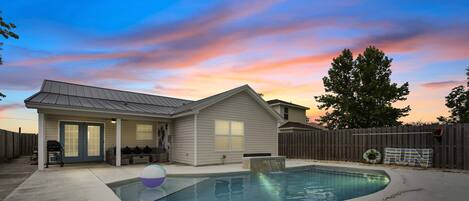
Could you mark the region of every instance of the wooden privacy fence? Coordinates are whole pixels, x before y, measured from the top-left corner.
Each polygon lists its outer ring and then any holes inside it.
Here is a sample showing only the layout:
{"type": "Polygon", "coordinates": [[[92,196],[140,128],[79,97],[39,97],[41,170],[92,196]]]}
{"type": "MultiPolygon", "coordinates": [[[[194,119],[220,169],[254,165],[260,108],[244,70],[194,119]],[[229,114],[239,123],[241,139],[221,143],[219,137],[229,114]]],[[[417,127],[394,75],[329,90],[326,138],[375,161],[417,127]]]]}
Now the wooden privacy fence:
{"type": "Polygon", "coordinates": [[[32,155],[34,147],[37,146],[37,134],[20,133],[8,131],[0,129],[0,163],[5,162],[18,157],[22,155],[32,155]]]}
{"type": "Polygon", "coordinates": [[[430,148],[434,150],[433,155],[433,166],[439,168],[465,169],[469,171],[469,124],[442,125],[443,133],[442,137],[434,137],[434,131],[440,127],[436,125],[420,126],[409,126],[391,127],[360,129],[349,129],[325,131],[303,131],[279,134],[279,154],[288,158],[345,161],[364,162],[363,154],[367,149],[374,148],[378,150],[383,154],[386,147],[399,148],[430,148]]]}

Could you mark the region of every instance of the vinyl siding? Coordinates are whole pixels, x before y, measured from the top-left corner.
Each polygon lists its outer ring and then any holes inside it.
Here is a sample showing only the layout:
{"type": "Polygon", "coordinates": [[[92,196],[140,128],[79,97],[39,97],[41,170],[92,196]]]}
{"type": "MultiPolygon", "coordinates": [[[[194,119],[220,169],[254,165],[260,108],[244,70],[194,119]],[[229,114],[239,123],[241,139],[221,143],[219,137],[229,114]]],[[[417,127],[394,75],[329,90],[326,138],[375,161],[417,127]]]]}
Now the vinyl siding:
{"type": "Polygon", "coordinates": [[[233,96],[211,106],[200,111],[197,120],[198,160],[197,165],[220,164],[222,155],[226,155],[225,163],[234,163],[241,162],[243,153],[272,153],[274,156],[278,154],[277,120],[249,95],[245,91],[233,96]],[[244,122],[245,134],[245,140],[244,151],[230,152],[219,152],[215,151],[214,136],[214,119],[225,120],[240,121],[244,122]]]}
{"type": "Polygon", "coordinates": [[[175,119],[171,130],[172,134],[172,141],[171,146],[172,152],[172,161],[185,164],[194,165],[194,115],[183,117],[175,119]]]}
{"type": "Polygon", "coordinates": [[[279,114],[281,114],[283,113],[279,110],[281,110],[281,106],[279,105],[274,105],[276,106],[271,106],[271,108],[279,114]]]}
{"type": "MultiPolygon", "coordinates": [[[[289,117],[288,121],[289,120],[290,121],[302,123],[306,123],[306,111],[302,109],[290,107],[288,107],[289,117]]],[[[283,116],[283,107],[282,109],[282,118],[283,116]]]]}

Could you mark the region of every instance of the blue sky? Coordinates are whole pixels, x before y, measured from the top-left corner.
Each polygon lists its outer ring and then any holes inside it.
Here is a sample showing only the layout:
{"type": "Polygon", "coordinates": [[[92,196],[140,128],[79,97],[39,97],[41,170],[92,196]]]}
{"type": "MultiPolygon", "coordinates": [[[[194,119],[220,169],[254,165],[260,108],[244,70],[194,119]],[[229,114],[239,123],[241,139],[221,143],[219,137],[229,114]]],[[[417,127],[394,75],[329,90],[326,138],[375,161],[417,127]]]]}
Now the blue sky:
{"type": "Polygon", "coordinates": [[[396,105],[411,105],[412,111],[403,121],[434,121],[436,116],[448,114],[444,104],[444,97],[451,89],[465,81],[464,70],[469,64],[469,2],[465,1],[301,1],[79,1],[19,1],[3,2],[1,8],[4,19],[15,23],[19,27],[15,30],[20,36],[19,40],[2,40],[4,63],[0,68],[0,90],[8,96],[0,103],[0,127],[15,130],[20,126],[27,131],[36,131],[36,111],[24,109],[23,100],[37,91],[43,79],[51,79],[193,99],[197,99],[244,84],[249,84],[258,91],[264,93],[266,99],[279,98],[309,106],[308,114],[312,120],[325,112],[317,109],[313,97],[324,92],[321,79],[327,73],[331,60],[345,48],[351,49],[356,56],[368,46],[375,45],[393,59],[393,81],[400,83],[409,82],[411,91],[408,100],[396,105]]]}

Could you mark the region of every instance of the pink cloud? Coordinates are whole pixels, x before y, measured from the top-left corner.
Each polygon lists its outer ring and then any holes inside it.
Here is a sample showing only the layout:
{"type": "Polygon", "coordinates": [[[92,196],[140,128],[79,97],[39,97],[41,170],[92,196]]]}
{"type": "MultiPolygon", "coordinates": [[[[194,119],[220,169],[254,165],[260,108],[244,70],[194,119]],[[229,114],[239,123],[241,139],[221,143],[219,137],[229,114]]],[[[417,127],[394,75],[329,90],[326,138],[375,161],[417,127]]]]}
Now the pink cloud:
{"type": "Polygon", "coordinates": [[[24,105],[22,104],[16,103],[13,103],[9,104],[0,104],[0,118],[3,117],[5,117],[5,114],[7,111],[21,108],[24,108],[24,105]]]}
{"type": "Polygon", "coordinates": [[[450,80],[446,81],[430,82],[422,84],[423,87],[431,89],[440,88],[444,88],[455,87],[461,85],[462,85],[466,82],[465,81],[450,80]]]}

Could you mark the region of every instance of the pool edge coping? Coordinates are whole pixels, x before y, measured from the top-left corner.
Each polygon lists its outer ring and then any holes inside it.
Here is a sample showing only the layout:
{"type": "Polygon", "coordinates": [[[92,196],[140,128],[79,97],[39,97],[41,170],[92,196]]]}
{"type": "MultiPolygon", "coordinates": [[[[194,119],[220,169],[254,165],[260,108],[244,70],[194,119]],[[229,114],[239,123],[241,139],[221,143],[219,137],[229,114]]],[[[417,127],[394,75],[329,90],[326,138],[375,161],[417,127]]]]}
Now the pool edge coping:
{"type": "MultiPolygon", "coordinates": [[[[384,189],[378,191],[370,194],[350,199],[348,200],[355,201],[361,200],[359,201],[367,200],[365,201],[385,200],[395,194],[396,190],[402,190],[402,184],[405,184],[404,179],[398,174],[392,171],[388,168],[375,166],[375,167],[357,165],[355,164],[326,164],[317,162],[313,162],[309,164],[302,164],[289,167],[285,169],[293,169],[309,167],[314,167],[321,166],[319,167],[340,168],[354,169],[358,170],[375,171],[386,174],[384,175],[389,178],[389,182],[384,189]]],[[[167,176],[176,177],[205,177],[225,175],[233,175],[252,172],[249,170],[244,170],[240,171],[219,172],[209,173],[175,173],[167,174],[167,176]]],[[[139,180],[138,176],[133,178],[120,180],[121,181],[114,181],[106,183],[103,182],[106,186],[112,190],[111,186],[127,184],[128,183],[137,181],[139,180]]]]}

